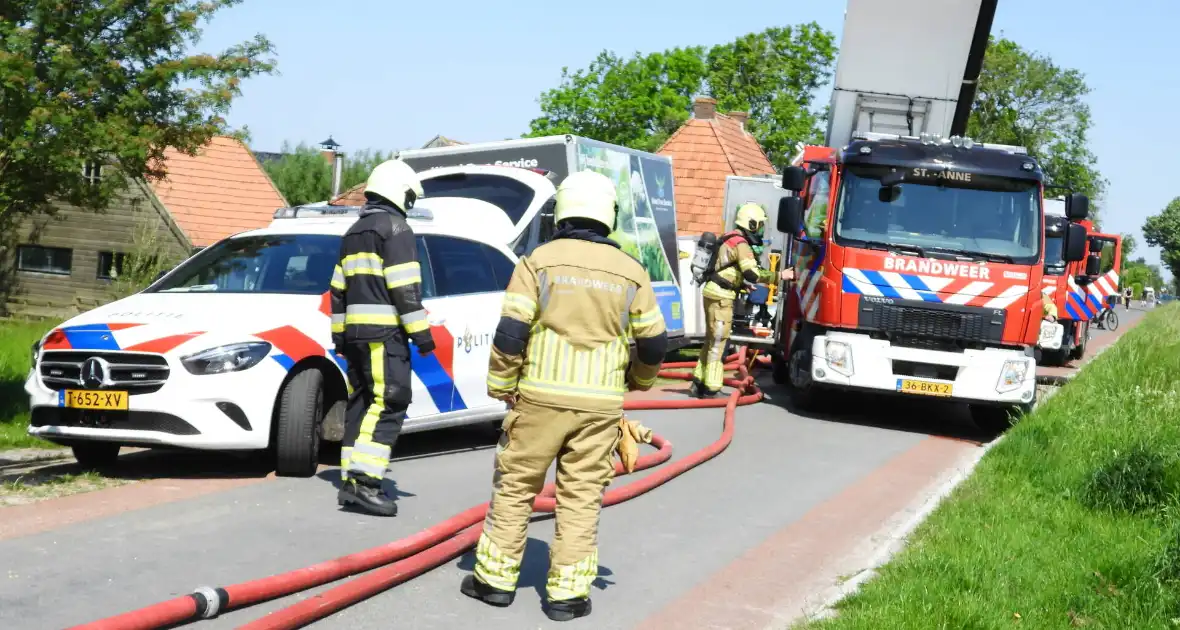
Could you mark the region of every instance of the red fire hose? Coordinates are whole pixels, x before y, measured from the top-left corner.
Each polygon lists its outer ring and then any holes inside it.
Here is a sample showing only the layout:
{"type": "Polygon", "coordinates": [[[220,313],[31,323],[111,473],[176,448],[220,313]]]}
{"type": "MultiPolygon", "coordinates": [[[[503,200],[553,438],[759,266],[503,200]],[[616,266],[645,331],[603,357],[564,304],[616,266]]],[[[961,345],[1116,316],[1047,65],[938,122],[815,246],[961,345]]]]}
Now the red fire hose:
{"type": "MultiPolygon", "coordinates": [[[[471,508],[411,536],[370,549],[289,572],[221,588],[201,587],[196,592],[132,611],[72,628],[71,630],[155,630],[199,619],[210,619],[226,611],[282,597],[360,573],[364,575],[241,627],[257,630],[298,628],[411,579],[456,557],[475,546],[488,505],[484,503],[471,508]]],[[[737,370],[739,378],[724,380],[734,390],[727,399],[630,401],[623,406],[627,410],[640,410],[726,407],[722,435],[714,443],[644,478],[608,491],[604,498],[604,507],[637,497],[722,453],[733,439],[735,407],[759,402],[763,396],[752,380],[743,350],[726,358],[726,370],[737,370]]],[[[659,451],[639,457],[634,468],[637,472],[669,461],[673,445],[660,435],[653,435],[652,444],[659,451]]],[[[553,512],[555,504],[553,483],[544,487],[533,505],[536,512],[553,512]]],[[[661,371],[661,378],[692,380],[690,373],[661,371]]],[[[692,368],[694,362],[666,363],[665,368],[692,368]]],[[[624,474],[621,463],[615,463],[616,475],[624,474]]]]}

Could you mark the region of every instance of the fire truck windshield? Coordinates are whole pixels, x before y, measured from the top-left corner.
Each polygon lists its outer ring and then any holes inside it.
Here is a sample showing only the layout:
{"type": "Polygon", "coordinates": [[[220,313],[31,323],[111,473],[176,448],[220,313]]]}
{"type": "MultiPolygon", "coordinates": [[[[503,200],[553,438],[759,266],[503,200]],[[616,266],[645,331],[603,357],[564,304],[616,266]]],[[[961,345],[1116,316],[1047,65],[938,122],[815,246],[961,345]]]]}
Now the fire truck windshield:
{"type": "Polygon", "coordinates": [[[844,246],[892,247],[917,251],[923,255],[940,253],[1020,264],[1035,264],[1039,261],[1042,223],[1038,184],[1033,181],[992,177],[974,177],[967,188],[960,181],[947,185],[906,181],[898,186],[900,193],[893,201],[882,201],[880,177],[892,170],[889,166],[849,165],[845,173],[837,209],[835,234],[836,242],[844,246]]]}

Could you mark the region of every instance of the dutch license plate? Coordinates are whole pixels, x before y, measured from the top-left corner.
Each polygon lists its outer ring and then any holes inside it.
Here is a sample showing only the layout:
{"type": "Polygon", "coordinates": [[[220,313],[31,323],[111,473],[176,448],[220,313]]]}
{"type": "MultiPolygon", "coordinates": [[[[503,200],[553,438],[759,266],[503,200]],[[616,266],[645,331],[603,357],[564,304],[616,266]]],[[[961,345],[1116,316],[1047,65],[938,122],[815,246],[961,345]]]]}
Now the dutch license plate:
{"type": "Polygon", "coordinates": [[[128,410],[128,393],[124,391],[102,391],[68,390],[65,393],[65,407],[69,408],[99,410],[128,410]]]}
{"type": "Polygon", "coordinates": [[[953,384],[910,379],[898,379],[897,387],[897,391],[905,393],[934,396],[951,396],[953,391],[953,384]]]}

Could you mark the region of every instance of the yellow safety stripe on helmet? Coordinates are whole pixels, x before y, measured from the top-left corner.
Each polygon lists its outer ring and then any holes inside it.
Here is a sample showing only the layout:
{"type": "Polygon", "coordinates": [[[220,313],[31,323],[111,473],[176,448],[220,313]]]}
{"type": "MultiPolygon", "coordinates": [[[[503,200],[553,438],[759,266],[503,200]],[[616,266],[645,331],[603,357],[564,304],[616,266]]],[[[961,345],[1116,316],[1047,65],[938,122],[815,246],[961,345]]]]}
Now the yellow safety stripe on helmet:
{"type": "Polygon", "coordinates": [[[537,303],[529,297],[516,293],[510,292],[506,292],[504,297],[502,315],[514,316],[521,321],[530,322],[536,317],[537,308],[537,303]]]}
{"type": "Polygon", "coordinates": [[[421,282],[420,265],[417,261],[385,267],[383,271],[387,288],[392,289],[421,282]]]}
{"type": "Polygon", "coordinates": [[[340,290],[344,290],[346,288],[344,272],[338,263],[334,269],[333,276],[330,285],[333,288],[340,290]]]}
{"type": "Polygon", "coordinates": [[[519,577],[521,561],[504,554],[485,532],[481,534],[476,546],[476,565],[473,573],[477,579],[488,585],[503,591],[514,591],[519,577]]]}
{"type": "Polygon", "coordinates": [[[596,550],[590,555],[574,564],[558,567],[552,567],[548,573],[546,588],[548,600],[553,601],[589,597],[592,583],[598,578],[598,555],[596,550]]]}

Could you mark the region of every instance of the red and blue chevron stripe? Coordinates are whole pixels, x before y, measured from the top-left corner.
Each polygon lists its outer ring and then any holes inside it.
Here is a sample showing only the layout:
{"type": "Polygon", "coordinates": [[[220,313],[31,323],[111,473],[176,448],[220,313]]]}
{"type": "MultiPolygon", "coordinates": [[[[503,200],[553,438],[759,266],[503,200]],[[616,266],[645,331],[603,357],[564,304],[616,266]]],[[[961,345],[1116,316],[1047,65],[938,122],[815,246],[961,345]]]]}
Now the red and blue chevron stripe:
{"type": "Polygon", "coordinates": [[[113,334],[117,331],[135,327],[141,325],[134,323],[112,323],[110,324],[90,324],[70,326],[54,329],[47,337],[43,346],[44,350],[80,350],[113,351],[123,350],[113,334]]]}

